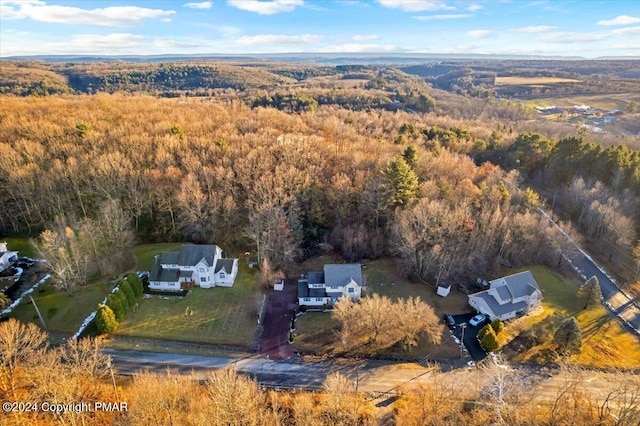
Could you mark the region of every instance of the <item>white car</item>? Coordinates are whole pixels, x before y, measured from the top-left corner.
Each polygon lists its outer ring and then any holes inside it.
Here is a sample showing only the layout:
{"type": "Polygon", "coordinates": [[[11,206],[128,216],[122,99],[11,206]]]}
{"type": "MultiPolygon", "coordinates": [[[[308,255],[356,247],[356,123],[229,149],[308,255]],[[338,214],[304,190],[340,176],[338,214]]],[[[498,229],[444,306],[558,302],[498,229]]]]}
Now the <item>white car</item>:
{"type": "Polygon", "coordinates": [[[482,314],[477,314],[479,315],[474,316],[469,322],[470,325],[475,327],[482,323],[486,320],[486,315],[482,314]]]}

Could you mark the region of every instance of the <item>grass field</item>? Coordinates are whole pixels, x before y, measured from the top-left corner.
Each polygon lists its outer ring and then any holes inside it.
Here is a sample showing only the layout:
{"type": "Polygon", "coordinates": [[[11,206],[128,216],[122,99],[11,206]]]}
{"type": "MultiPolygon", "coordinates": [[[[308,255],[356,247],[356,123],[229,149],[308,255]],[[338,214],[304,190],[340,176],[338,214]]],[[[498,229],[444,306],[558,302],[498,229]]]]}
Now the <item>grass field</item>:
{"type": "Polygon", "coordinates": [[[526,316],[506,324],[507,340],[515,338],[521,331],[524,337],[519,339],[537,343],[520,346],[518,340],[514,341],[515,345],[510,348],[505,348],[505,352],[512,360],[520,362],[547,362],[553,360],[553,334],[562,320],[573,315],[579,322],[583,335],[582,353],[570,356],[569,361],[575,364],[598,367],[640,368],[640,342],[624,330],[617,320],[611,317],[604,307],[598,306],[589,310],[583,310],[583,302],[576,297],[578,284],[540,266],[530,268],[543,293],[542,311],[538,314],[526,316]]]}
{"type": "MultiPolygon", "coordinates": [[[[56,290],[47,282],[32,295],[45,321],[48,331],[71,334],[76,332],[86,317],[97,308],[99,303],[111,292],[113,285],[105,283],[101,284],[90,284],[82,288],[71,296],[65,292],[56,290]]],[[[23,322],[32,322],[40,325],[36,310],[27,298],[9,315],[23,322]]]]}
{"type": "Polygon", "coordinates": [[[518,86],[527,85],[544,85],[566,83],[579,83],[581,80],[561,78],[551,77],[529,77],[507,76],[502,77],[498,76],[495,79],[495,85],[520,85],[518,86]]]}
{"type": "Polygon", "coordinates": [[[197,343],[202,343],[251,347],[256,328],[259,305],[262,299],[256,285],[255,272],[241,261],[239,273],[232,288],[219,287],[208,289],[194,288],[190,294],[183,298],[177,297],[155,297],[142,300],[135,312],[130,312],[117,330],[115,334],[197,343]],[[194,312],[190,315],[186,315],[187,308],[194,312]]]}
{"type": "Polygon", "coordinates": [[[1,243],[2,242],[6,241],[10,250],[19,252],[18,256],[22,257],[26,257],[37,258],[38,256],[36,251],[30,241],[30,238],[20,238],[14,237],[12,238],[8,237],[4,237],[0,239],[1,243]]]}
{"type": "MultiPolygon", "coordinates": [[[[412,282],[404,277],[401,272],[399,263],[394,259],[381,259],[369,262],[363,270],[366,287],[366,296],[375,293],[387,296],[393,300],[401,298],[418,297],[432,306],[439,319],[442,313],[462,313],[470,310],[466,305],[466,296],[453,290],[448,298],[442,298],[436,295],[433,289],[425,284],[412,282]]],[[[299,317],[296,321],[297,334],[294,344],[297,350],[308,352],[327,353],[333,351],[334,331],[339,325],[332,320],[330,313],[311,312],[299,317]]],[[[382,356],[414,356],[419,357],[429,355],[436,358],[456,358],[460,351],[441,320],[435,326],[441,328],[443,335],[442,345],[432,345],[425,341],[420,341],[418,346],[408,352],[399,347],[393,347],[375,354],[382,356]]],[[[332,260],[326,257],[311,261],[308,265],[313,265],[314,270],[321,270],[323,262],[332,260]]]]}

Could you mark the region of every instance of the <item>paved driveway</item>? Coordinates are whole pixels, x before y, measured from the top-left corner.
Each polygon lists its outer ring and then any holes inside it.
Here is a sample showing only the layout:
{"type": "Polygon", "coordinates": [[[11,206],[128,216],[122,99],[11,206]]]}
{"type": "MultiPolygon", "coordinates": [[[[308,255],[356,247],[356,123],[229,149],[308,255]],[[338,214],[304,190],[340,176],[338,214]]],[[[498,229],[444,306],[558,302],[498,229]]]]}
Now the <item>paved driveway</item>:
{"type": "Polygon", "coordinates": [[[263,321],[263,331],[260,340],[260,351],[261,355],[274,359],[288,359],[294,356],[293,347],[288,342],[292,313],[296,308],[297,287],[294,280],[287,280],[283,291],[272,291],[268,294],[267,298],[265,315],[263,321]]]}
{"type": "Polygon", "coordinates": [[[456,324],[450,328],[457,339],[460,340],[462,332],[462,328],[461,324],[465,323],[466,325],[464,332],[464,338],[463,343],[472,359],[477,362],[485,358],[487,354],[482,348],[477,338],[478,331],[486,324],[486,322],[474,327],[468,324],[468,321],[477,314],[474,313],[469,313],[467,314],[453,315],[456,324]]]}

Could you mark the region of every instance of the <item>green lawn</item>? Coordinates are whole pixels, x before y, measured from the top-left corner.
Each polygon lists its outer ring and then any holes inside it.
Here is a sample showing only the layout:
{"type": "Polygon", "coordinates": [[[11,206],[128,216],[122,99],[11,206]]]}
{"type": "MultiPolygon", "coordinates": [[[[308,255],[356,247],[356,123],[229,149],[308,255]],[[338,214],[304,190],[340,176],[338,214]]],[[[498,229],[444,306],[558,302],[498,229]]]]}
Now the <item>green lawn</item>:
{"type": "Polygon", "coordinates": [[[37,252],[34,247],[31,243],[29,238],[21,238],[15,237],[13,238],[5,237],[0,238],[0,242],[6,241],[10,250],[19,252],[18,256],[22,257],[26,257],[37,258],[38,256],[37,252]]]}
{"type": "MultiPolygon", "coordinates": [[[[640,344],[637,339],[624,330],[618,321],[610,316],[604,307],[598,306],[586,311],[582,309],[584,304],[576,295],[579,283],[568,279],[540,265],[508,272],[513,273],[530,269],[542,291],[544,299],[542,303],[543,310],[537,314],[529,315],[517,320],[506,323],[506,341],[513,339],[520,333],[535,344],[526,344],[522,347],[514,346],[505,349],[505,353],[514,360],[520,362],[547,362],[553,359],[553,349],[552,338],[560,322],[567,317],[575,316],[579,323],[583,334],[583,344],[581,353],[568,358],[570,362],[581,365],[599,367],[636,368],[640,367],[640,344]]],[[[517,339],[514,343],[519,343],[517,339]]]]}
{"type": "MultiPolygon", "coordinates": [[[[89,284],[70,296],[66,292],[56,290],[48,282],[35,291],[32,295],[45,321],[48,331],[72,334],[76,332],[86,317],[97,308],[98,304],[111,292],[113,285],[105,283],[101,284],[89,284]]],[[[19,306],[9,315],[23,322],[32,322],[40,325],[36,310],[26,297],[19,306]]]]}
{"type": "Polygon", "coordinates": [[[149,271],[153,264],[155,255],[161,254],[162,252],[179,251],[182,244],[180,243],[159,243],[157,244],[148,244],[136,246],[135,250],[138,263],[137,270],[142,270],[149,271]]]}
{"type": "Polygon", "coordinates": [[[219,287],[208,289],[195,288],[185,298],[156,296],[141,301],[135,312],[131,311],[115,333],[121,335],[162,339],[178,341],[239,346],[249,348],[252,344],[256,327],[259,307],[262,299],[255,280],[255,270],[248,268],[245,262],[240,262],[240,270],[232,288],[219,287]],[[192,315],[186,315],[187,308],[193,311],[192,315]]]}

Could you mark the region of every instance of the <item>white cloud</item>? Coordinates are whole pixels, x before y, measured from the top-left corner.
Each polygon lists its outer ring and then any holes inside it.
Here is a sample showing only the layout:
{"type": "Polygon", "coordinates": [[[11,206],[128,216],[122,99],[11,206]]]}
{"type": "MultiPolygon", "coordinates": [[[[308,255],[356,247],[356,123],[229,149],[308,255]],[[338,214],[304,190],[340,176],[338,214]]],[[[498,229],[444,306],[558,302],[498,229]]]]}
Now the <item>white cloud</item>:
{"type": "Polygon", "coordinates": [[[532,33],[536,33],[549,31],[559,28],[555,26],[526,26],[528,27],[512,28],[508,30],[512,32],[532,33]]]}
{"type": "Polygon", "coordinates": [[[605,26],[626,25],[638,23],[640,22],[640,17],[634,17],[626,15],[621,15],[609,20],[602,20],[597,22],[597,25],[605,26]]]}
{"type": "Polygon", "coordinates": [[[465,9],[469,11],[474,12],[485,8],[481,5],[476,4],[472,4],[472,5],[466,7],[465,9]]]}
{"type": "Polygon", "coordinates": [[[606,35],[599,33],[577,33],[558,32],[554,33],[543,35],[538,38],[538,40],[554,43],[565,44],[592,42],[598,41],[603,39],[606,35]]]}
{"type": "Polygon", "coordinates": [[[446,10],[451,10],[453,8],[438,0],[376,0],[379,4],[385,7],[395,9],[399,9],[405,12],[414,12],[433,11],[445,9],[446,10]]]}
{"type": "Polygon", "coordinates": [[[296,7],[304,5],[304,0],[273,0],[269,1],[251,0],[228,0],[228,4],[239,9],[256,13],[263,15],[268,15],[286,12],[292,12],[296,7]]]}
{"type": "Polygon", "coordinates": [[[470,14],[441,14],[439,15],[435,15],[415,16],[413,17],[414,19],[422,21],[445,20],[458,19],[471,17],[474,15],[470,14]]]}
{"type": "Polygon", "coordinates": [[[83,9],[75,7],[49,5],[41,1],[33,1],[19,2],[15,1],[3,1],[0,11],[1,19],[21,19],[28,18],[35,21],[44,22],[70,24],[80,24],[121,27],[134,26],[140,25],[143,21],[151,19],[159,19],[166,20],[177,12],[172,10],[152,9],[133,6],[119,6],[91,9],[83,9]]]}
{"type": "Polygon", "coordinates": [[[291,35],[283,35],[263,34],[265,35],[247,36],[240,37],[236,42],[243,45],[266,44],[284,44],[288,45],[311,44],[321,41],[323,37],[319,35],[314,35],[310,34],[289,36],[291,35]]]}
{"type": "Polygon", "coordinates": [[[209,9],[212,7],[212,3],[210,1],[207,1],[203,2],[192,2],[184,4],[183,6],[188,8],[197,9],[209,9]]]}
{"type": "Polygon", "coordinates": [[[333,53],[368,53],[389,52],[397,50],[395,46],[388,44],[342,44],[340,45],[327,46],[326,48],[321,49],[322,52],[333,53]]]}
{"type": "Polygon", "coordinates": [[[490,36],[492,31],[488,30],[470,30],[472,31],[467,31],[467,36],[474,38],[486,38],[490,36]]]}
{"type": "Polygon", "coordinates": [[[640,31],[640,26],[635,26],[637,27],[630,27],[615,29],[611,31],[611,34],[619,35],[622,34],[632,34],[639,33],[640,31]]]}
{"type": "Polygon", "coordinates": [[[358,41],[362,41],[375,40],[381,38],[377,35],[354,35],[353,38],[353,40],[358,41]]]}

